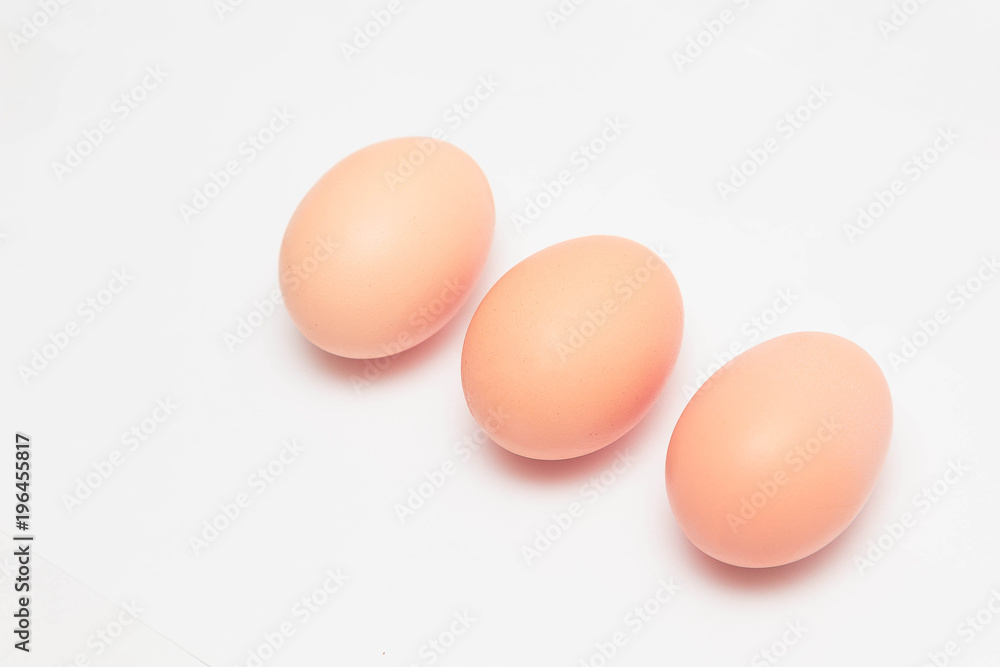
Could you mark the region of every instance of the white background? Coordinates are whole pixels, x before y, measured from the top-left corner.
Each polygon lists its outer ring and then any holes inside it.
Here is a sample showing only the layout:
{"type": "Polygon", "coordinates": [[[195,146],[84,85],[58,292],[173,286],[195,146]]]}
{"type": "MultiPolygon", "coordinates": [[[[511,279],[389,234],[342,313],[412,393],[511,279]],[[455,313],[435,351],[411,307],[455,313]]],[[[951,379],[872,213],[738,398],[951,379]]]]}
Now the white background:
{"type": "MultiPolygon", "coordinates": [[[[265,665],[601,665],[595,646],[622,631],[628,640],[606,664],[760,665],[773,643],[783,665],[921,665],[953,640],[959,652],[947,664],[992,667],[1000,661],[1000,616],[969,636],[967,623],[1000,589],[997,333],[1000,280],[986,281],[970,301],[954,296],[1000,248],[997,216],[1000,6],[983,0],[928,0],[896,27],[890,0],[588,1],[555,26],[546,15],[558,2],[403,0],[391,23],[349,60],[341,49],[387,2],[246,2],[222,16],[212,2],[71,0],[23,43],[10,41],[40,9],[37,0],[6,0],[0,18],[0,184],[3,439],[23,430],[34,440],[35,630],[32,656],[12,655],[10,556],[1,557],[3,664],[53,665],[243,665],[284,622],[295,630],[265,665]],[[670,513],[662,479],[665,450],[689,386],[726,350],[796,330],[824,330],[855,339],[879,361],[891,384],[897,416],[890,454],[871,500],[850,529],[823,552],[796,564],[767,571],[739,570],[706,558],[686,541],[670,513]],[[678,365],[655,408],[633,432],[599,454],[568,462],[533,462],[487,443],[466,460],[455,443],[481,436],[463,401],[458,368],[463,335],[477,303],[500,275],[524,257],[557,241],[593,233],[626,235],[666,254],[685,298],[687,325],[678,365]],[[488,264],[468,303],[441,333],[378,370],[323,354],[300,337],[280,303],[268,317],[250,316],[276,286],[279,239],[297,202],[322,172],[351,151],[386,138],[440,129],[481,164],[494,189],[498,223],[488,264]],[[625,452],[636,459],[541,556],[528,563],[522,550],[625,452]],[[511,219],[562,169],[573,170],[574,185],[520,231],[511,219]],[[723,199],[717,184],[771,136],[779,147],[735,194],[723,199]],[[185,221],[180,208],[233,158],[241,170],[205,210],[185,221]],[[189,540],[242,492],[253,502],[197,556],[189,540]],[[404,523],[395,507],[449,460],[455,473],[404,523]],[[293,439],[305,450],[259,495],[249,478],[293,439]],[[844,230],[897,178],[904,192],[860,237],[844,230]],[[616,117],[628,128],[582,173],[573,156],[616,117]],[[133,452],[121,435],[151,415],[159,398],[179,407],[133,452]],[[133,602],[143,608],[138,621],[98,656],[94,635],[133,602]],[[294,606],[337,570],[350,579],[304,622],[294,606]],[[636,632],[625,616],[655,594],[662,578],[680,591],[636,632]],[[905,170],[944,127],[958,138],[916,181],[905,170]],[[267,126],[275,108],[295,117],[252,161],[240,144],[267,126]],[[948,321],[902,366],[889,360],[941,308],[948,321]],[[80,332],[27,380],[19,369],[72,322],[80,332]],[[72,510],[65,499],[118,449],[122,463],[72,510]],[[732,21],[683,67],[674,58],[725,9],[732,21]],[[833,94],[789,137],[778,125],[808,99],[814,86],[833,94]],[[114,129],[68,174],[56,168],[107,117],[114,129]],[[433,664],[428,647],[464,611],[476,620],[433,664]],[[91,320],[80,312],[123,269],[134,278],[91,320]],[[166,74],[124,118],[115,101],[141,83],[148,67],[166,74]],[[459,125],[448,110],[475,93],[481,76],[499,83],[459,125]],[[793,305],[774,321],[767,312],[781,289],[794,293],[793,305]],[[249,317],[258,325],[239,346],[225,343],[249,317]],[[793,646],[780,646],[788,622],[807,628],[793,646]],[[884,533],[908,512],[915,519],[899,538],[884,533]],[[881,538],[882,556],[869,568],[857,563],[881,538]],[[938,483],[935,503],[914,503],[914,496],[938,483]],[[969,470],[945,482],[952,462],[969,470]],[[760,316],[773,324],[748,336],[760,316]]],[[[2,492],[4,546],[13,530],[11,490],[2,492]]],[[[0,469],[13,469],[12,447],[5,446],[0,469]]]]}

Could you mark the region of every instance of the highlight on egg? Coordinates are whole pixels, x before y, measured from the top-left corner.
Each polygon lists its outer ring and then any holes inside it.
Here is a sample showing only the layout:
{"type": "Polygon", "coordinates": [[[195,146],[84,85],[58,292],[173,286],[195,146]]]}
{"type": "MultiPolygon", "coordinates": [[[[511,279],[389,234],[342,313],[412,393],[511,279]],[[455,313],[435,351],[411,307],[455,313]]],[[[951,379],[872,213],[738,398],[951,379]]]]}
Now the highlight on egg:
{"type": "Polygon", "coordinates": [[[279,283],[287,310],[300,332],[317,347],[343,357],[366,359],[393,355],[417,345],[441,329],[463,305],[485,264],[494,231],[494,201],[486,176],[472,158],[454,145],[427,137],[408,137],[379,142],[352,153],[327,171],[307,193],[290,219],[280,248],[279,283]]]}
{"type": "Polygon", "coordinates": [[[893,417],[892,402],[887,382],[876,361],[855,343],[834,334],[804,331],[777,337],[747,350],[723,366],[696,392],[679,418],[668,446],[665,472],[668,497],[673,514],[687,538],[708,556],[733,565],[754,568],[784,565],[809,556],[830,543],[852,523],[871,494],[889,449],[893,417]]]}
{"type": "Polygon", "coordinates": [[[534,459],[569,459],[599,450],[629,432],[651,408],[675,364],[681,344],[684,318],[681,294],[672,272],[656,253],[635,241],[615,236],[589,236],[561,242],[533,254],[505,273],[483,298],[470,323],[462,350],[461,378],[467,404],[475,420],[494,441],[511,452],[534,459]]]}

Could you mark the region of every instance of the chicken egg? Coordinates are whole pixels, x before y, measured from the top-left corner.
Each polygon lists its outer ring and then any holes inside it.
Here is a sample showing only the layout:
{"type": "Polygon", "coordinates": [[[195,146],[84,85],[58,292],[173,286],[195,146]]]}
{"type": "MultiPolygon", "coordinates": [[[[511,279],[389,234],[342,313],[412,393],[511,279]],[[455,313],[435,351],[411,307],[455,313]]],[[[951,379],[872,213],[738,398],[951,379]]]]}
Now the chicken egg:
{"type": "Polygon", "coordinates": [[[338,356],[362,359],[388,356],[413,347],[441,329],[463,304],[486,262],[494,227],[494,202],[486,177],[470,156],[451,144],[429,138],[410,138],[386,140],[352,153],[326,172],[304,197],[288,224],[280,249],[280,286],[287,310],[300,332],[315,345],[338,356]]]}
{"type": "Polygon", "coordinates": [[[514,266],[495,283],[478,307],[468,328],[462,353],[460,378],[472,416],[493,440],[511,452],[534,459],[567,459],[596,451],[619,438],[635,426],[653,405],[677,359],[683,331],[683,308],[679,288],[669,268],[656,253],[635,241],[613,236],[589,236],[566,241],[541,250],[514,266]]]}
{"type": "Polygon", "coordinates": [[[667,493],[674,516],[690,541],[709,556],[733,565],[756,568],[782,565],[810,556],[840,535],[859,513],[873,489],[888,450],[892,428],[892,402],[887,382],[877,363],[862,348],[847,339],[827,333],[807,332],[779,336],[741,353],[712,375],[696,392],[680,416],[668,445],[665,468],[667,493]]]}

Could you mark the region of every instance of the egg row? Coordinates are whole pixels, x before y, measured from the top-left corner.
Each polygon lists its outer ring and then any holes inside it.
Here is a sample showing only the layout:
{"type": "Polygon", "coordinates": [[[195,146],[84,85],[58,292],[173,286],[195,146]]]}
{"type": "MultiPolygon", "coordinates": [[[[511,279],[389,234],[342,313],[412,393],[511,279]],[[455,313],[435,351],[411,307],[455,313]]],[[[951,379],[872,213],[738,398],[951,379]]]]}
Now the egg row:
{"type": "MultiPolygon", "coordinates": [[[[807,557],[837,537],[854,519],[870,495],[888,450],[892,424],[892,405],[888,385],[876,362],[856,344],[833,334],[812,332],[784,335],[751,348],[722,367],[697,391],[679,417],[667,449],[666,480],[669,503],[684,533],[702,551],[726,563],[748,567],[776,566],[807,557]]],[[[588,236],[558,243],[533,254],[506,272],[483,298],[469,325],[461,356],[461,382],[472,417],[496,443],[516,454],[537,459],[565,459],[589,454],[617,440],[635,426],[653,406],[677,360],[684,330],[683,302],[676,279],[661,257],[637,242],[615,236],[588,236]]],[[[496,221],[490,184],[474,160],[452,144],[428,138],[401,138],[378,143],[353,153],[331,168],[307,193],[289,221],[280,252],[280,284],[288,312],[303,335],[326,352],[363,360],[396,354],[422,342],[442,328],[464,303],[485,265],[496,221]]]]}

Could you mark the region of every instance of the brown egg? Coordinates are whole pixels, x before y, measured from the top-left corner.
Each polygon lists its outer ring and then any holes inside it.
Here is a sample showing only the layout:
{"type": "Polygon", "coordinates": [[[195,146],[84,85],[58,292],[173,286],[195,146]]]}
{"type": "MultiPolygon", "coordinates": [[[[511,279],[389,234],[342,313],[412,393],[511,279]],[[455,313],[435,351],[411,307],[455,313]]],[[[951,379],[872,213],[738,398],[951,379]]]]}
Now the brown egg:
{"type": "Polygon", "coordinates": [[[498,280],[478,307],[469,326],[462,354],[461,376],[466,399],[473,417],[498,444],[519,455],[537,459],[564,459],[584,455],[608,445],[634,427],[652,406],[677,359],[683,331],[682,299],[672,272],[657,254],[637,242],[614,236],[587,236],[552,245],[520,262],[498,280]]]}
{"type": "Polygon", "coordinates": [[[887,454],[892,430],[892,405],[888,385],[877,363],[859,346],[837,335],[811,332],[783,335],[753,347],[723,366],[695,394],[679,418],[669,444],[666,461],[666,485],[672,511],[687,537],[701,550],[722,562],[745,567],[768,567],[790,563],[815,553],[836,538],[855,518],[870,495],[887,454]]]}
{"type": "Polygon", "coordinates": [[[287,310],[302,334],[320,348],[343,357],[372,358],[394,354],[420,343],[439,330],[463,304],[485,264],[494,229],[494,203],[485,174],[467,154],[449,143],[428,138],[400,138],[374,144],[349,155],[324,174],[305,196],[290,220],[280,250],[280,284],[287,310]]]}

